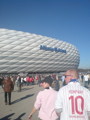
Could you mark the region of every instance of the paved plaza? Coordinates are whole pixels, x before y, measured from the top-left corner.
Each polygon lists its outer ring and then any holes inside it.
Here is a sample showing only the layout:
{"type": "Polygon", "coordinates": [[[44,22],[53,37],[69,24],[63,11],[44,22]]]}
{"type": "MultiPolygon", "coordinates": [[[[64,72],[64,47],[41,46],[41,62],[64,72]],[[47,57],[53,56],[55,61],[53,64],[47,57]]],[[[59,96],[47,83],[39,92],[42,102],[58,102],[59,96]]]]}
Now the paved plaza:
{"type": "MultiPolygon", "coordinates": [[[[16,85],[15,84],[15,88],[13,92],[12,93],[12,104],[10,105],[5,105],[4,100],[4,93],[2,88],[1,87],[0,85],[0,120],[28,120],[28,116],[32,109],[36,98],[37,93],[41,90],[42,90],[42,87],[39,87],[39,85],[23,86],[22,89],[22,91],[20,92],[16,91],[18,90],[16,85]]],[[[38,112],[37,112],[33,115],[32,120],[37,120],[37,116],[38,112]]],[[[89,89],[90,91],[90,87],[89,85],[89,89]]],[[[61,87],[61,84],[60,85],[61,87]]]]}
{"type": "MultiPolygon", "coordinates": [[[[13,92],[12,93],[12,104],[10,105],[5,105],[4,100],[4,93],[1,87],[0,88],[0,120],[28,120],[28,116],[31,111],[33,107],[33,105],[35,101],[36,96],[37,94],[42,88],[37,85],[33,85],[31,86],[26,86],[22,87],[22,91],[21,92],[17,92],[17,86],[15,86],[15,88],[13,92]]],[[[37,111],[32,118],[32,120],[37,120],[37,111]]]]}

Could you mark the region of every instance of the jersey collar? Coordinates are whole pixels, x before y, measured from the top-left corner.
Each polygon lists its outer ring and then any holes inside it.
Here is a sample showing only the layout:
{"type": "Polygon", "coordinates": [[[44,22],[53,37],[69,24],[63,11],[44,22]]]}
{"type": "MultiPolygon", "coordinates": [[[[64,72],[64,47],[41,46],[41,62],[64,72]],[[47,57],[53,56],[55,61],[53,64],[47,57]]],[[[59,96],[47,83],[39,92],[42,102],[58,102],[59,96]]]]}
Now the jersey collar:
{"type": "Polygon", "coordinates": [[[71,80],[69,81],[71,82],[78,82],[77,79],[73,79],[71,80]]]}

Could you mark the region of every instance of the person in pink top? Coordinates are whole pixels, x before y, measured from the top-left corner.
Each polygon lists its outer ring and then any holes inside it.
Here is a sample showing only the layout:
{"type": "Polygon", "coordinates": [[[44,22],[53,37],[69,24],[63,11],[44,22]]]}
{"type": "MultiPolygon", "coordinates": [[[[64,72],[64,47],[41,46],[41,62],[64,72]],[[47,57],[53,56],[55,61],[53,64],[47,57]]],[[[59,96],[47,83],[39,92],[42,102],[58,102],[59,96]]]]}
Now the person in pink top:
{"type": "Polygon", "coordinates": [[[58,118],[57,114],[56,113],[54,108],[57,95],[57,91],[54,90],[50,87],[53,81],[51,77],[50,76],[46,77],[42,82],[41,85],[44,89],[44,90],[39,92],[37,96],[36,100],[34,104],[34,106],[29,116],[29,120],[31,120],[33,114],[38,110],[39,110],[39,112],[38,116],[39,120],[57,120],[58,118]]]}

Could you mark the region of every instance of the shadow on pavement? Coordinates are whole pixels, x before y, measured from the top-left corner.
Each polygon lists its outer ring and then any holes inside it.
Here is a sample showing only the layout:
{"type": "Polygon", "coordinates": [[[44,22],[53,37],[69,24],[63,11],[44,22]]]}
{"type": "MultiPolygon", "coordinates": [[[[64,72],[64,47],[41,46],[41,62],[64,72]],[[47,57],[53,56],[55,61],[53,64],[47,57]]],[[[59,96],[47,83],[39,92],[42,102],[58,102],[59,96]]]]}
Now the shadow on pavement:
{"type": "MultiPolygon", "coordinates": [[[[23,88],[22,86],[21,91],[21,92],[24,91],[29,90],[34,88],[35,87],[27,88],[23,88]]],[[[18,92],[18,90],[14,90],[13,92],[18,92]]],[[[17,87],[17,89],[18,89],[18,88],[17,87]]]]}
{"type": "Polygon", "coordinates": [[[24,91],[29,90],[35,88],[33,87],[29,88],[22,88],[21,92],[22,91],[24,91]]]}
{"type": "Polygon", "coordinates": [[[33,96],[35,94],[31,94],[27,95],[14,101],[10,104],[14,104],[21,101],[25,99],[33,96]]]}
{"type": "Polygon", "coordinates": [[[27,113],[23,113],[17,118],[13,120],[23,120],[21,118],[27,113]]]}
{"type": "Polygon", "coordinates": [[[1,120],[11,120],[11,118],[10,117],[16,113],[11,113],[13,114],[10,114],[0,119],[1,120]]]}

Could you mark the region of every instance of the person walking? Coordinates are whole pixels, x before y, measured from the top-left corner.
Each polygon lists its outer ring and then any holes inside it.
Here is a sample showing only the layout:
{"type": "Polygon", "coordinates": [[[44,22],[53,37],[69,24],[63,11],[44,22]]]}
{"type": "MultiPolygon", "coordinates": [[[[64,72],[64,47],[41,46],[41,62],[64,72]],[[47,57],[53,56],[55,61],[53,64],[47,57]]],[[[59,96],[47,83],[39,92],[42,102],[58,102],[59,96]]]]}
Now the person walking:
{"type": "Polygon", "coordinates": [[[66,84],[65,80],[65,76],[63,74],[61,78],[62,82],[62,86],[65,86],[66,84]]]}
{"type": "Polygon", "coordinates": [[[78,81],[78,75],[79,77],[77,70],[68,70],[65,74],[65,80],[67,84],[67,85],[63,87],[59,90],[55,104],[55,109],[58,115],[60,115],[60,120],[90,120],[90,91],[86,88],[80,85],[80,83],[78,81]]]}
{"type": "Polygon", "coordinates": [[[89,78],[88,74],[85,74],[84,77],[84,87],[88,88],[88,82],[89,78]]]}
{"type": "Polygon", "coordinates": [[[11,92],[13,91],[14,87],[13,83],[10,77],[5,77],[2,83],[2,87],[4,91],[5,105],[9,104],[10,106],[11,104],[11,92]]]}
{"type": "Polygon", "coordinates": [[[31,120],[32,117],[34,113],[38,110],[39,110],[39,115],[38,116],[39,120],[57,120],[58,117],[55,111],[54,107],[57,94],[57,91],[54,90],[50,87],[53,81],[51,77],[49,77],[51,76],[47,77],[42,81],[41,85],[44,89],[44,90],[39,92],[36,99],[34,106],[29,116],[29,120],[31,120]]]}
{"type": "Polygon", "coordinates": [[[90,72],[88,75],[88,86],[90,83],[90,72]]]}
{"type": "Polygon", "coordinates": [[[55,79],[54,79],[52,84],[52,88],[57,91],[59,91],[60,87],[59,80],[55,79]]]}
{"type": "Polygon", "coordinates": [[[21,86],[22,88],[21,80],[21,76],[19,75],[18,74],[17,81],[18,92],[21,92],[21,86]]]}

